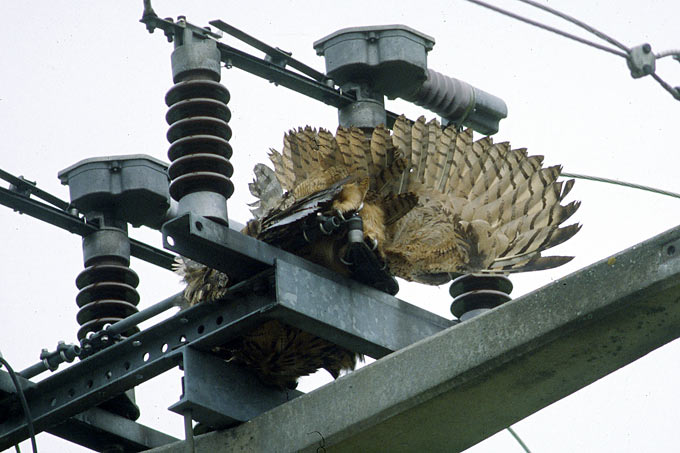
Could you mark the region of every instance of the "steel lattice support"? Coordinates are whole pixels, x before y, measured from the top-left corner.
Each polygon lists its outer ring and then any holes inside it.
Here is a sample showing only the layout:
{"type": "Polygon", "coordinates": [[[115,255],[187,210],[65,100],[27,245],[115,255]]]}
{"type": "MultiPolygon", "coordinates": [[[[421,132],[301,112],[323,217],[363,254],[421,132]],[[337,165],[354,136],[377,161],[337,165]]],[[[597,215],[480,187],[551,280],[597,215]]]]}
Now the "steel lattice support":
{"type": "MultiPolygon", "coordinates": [[[[388,295],[335,275],[331,272],[266,244],[257,242],[258,258],[274,265],[261,264],[265,270],[236,286],[222,303],[203,304],[190,308],[35,384],[27,380],[26,394],[37,432],[47,430],[63,421],[116,395],[183,363],[187,347],[205,352],[240,335],[264,320],[277,319],[320,336],[351,350],[378,358],[436,333],[452,325],[452,321],[445,319],[388,295]]],[[[225,245],[220,239],[226,236],[255,241],[220,224],[198,217],[202,222],[201,237],[192,239],[191,244],[200,243],[219,251],[225,245]]],[[[26,421],[20,411],[14,411],[0,425],[0,449],[9,447],[27,437],[26,421]]],[[[273,392],[271,398],[263,403],[260,408],[272,407],[286,400],[273,392]]],[[[182,245],[182,236],[175,230],[174,243],[182,245]]],[[[255,398],[252,393],[244,393],[240,398],[247,400],[255,398]]],[[[225,420],[238,418],[230,414],[222,414],[225,420]]],[[[229,403],[221,403],[220,407],[228,407],[229,403]]],[[[214,413],[208,421],[215,422],[214,413]]]]}
{"type": "MultiPolygon", "coordinates": [[[[583,269],[529,294],[506,303],[494,310],[445,330],[307,395],[275,408],[248,423],[228,430],[206,434],[195,439],[196,452],[260,451],[277,452],[318,452],[321,438],[313,432],[322,433],[325,450],[336,452],[381,451],[399,452],[428,451],[459,452],[658,348],[680,336],[680,226],[583,269]]],[[[154,453],[181,453],[186,446],[181,442],[153,450],[154,453]]]]}

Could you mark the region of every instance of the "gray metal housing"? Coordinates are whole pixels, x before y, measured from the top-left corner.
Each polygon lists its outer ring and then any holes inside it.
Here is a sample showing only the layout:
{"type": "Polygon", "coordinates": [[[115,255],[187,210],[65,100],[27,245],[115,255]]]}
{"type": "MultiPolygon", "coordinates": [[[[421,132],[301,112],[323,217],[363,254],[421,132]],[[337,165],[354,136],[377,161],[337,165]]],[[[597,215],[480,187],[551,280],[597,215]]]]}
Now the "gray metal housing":
{"type": "Polygon", "coordinates": [[[167,164],[150,156],[141,154],[109,156],[84,159],[60,171],[58,176],[62,184],[69,186],[71,205],[84,213],[99,211],[105,206],[113,217],[124,220],[136,227],[143,225],[158,229],[162,223],[170,206],[168,187],[167,164]]]}
{"type": "Polygon", "coordinates": [[[353,126],[369,128],[386,123],[384,104],[384,95],[391,99],[399,97],[437,113],[447,122],[469,126],[485,134],[492,134],[498,131],[499,120],[507,116],[507,107],[502,100],[462,81],[441,74],[427,67],[427,53],[434,47],[434,39],[405,25],[386,25],[381,26],[356,27],[341,29],[315,42],[314,47],[318,55],[325,56],[327,74],[344,90],[355,92],[357,101],[339,109],[339,121],[341,126],[353,126]]]}

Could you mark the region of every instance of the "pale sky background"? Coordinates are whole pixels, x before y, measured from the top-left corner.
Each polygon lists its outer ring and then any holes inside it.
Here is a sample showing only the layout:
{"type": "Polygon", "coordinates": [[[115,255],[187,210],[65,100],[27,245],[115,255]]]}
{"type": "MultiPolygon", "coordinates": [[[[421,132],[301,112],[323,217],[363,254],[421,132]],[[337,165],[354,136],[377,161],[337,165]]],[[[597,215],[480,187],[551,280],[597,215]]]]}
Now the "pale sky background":
{"type": "MultiPolygon", "coordinates": [[[[152,4],[161,17],[184,15],[198,26],[218,17],[322,71],[325,63],[312,49],[312,42],[343,27],[402,23],[436,38],[436,44],[429,56],[429,67],[505,99],[510,113],[495,138],[546,156],[546,164],[563,164],[565,171],[609,177],[679,192],[678,120],[680,104],[650,78],[632,79],[623,59],[552,34],[460,0],[417,2],[294,2],[156,1],[152,4]]],[[[69,191],[57,181],[57,172],[83,158],[141,152],[167,161],[164,95],[172,85],[170,65],[171,48],[160,31],[150,36],[140,22],[143,1],[54,1],[20,2],[4,0],[0,76],[0,169],[38,181],[38,186],[67,200],[69,191]]],[[[676,452],[680,443],[677,412],[680,405],[680,343],[674,342],[514,425],[533,452],[676,452]]],[[[54,349],[58,340],[75,341],[77,328],[74,279],[82,269],[81,238],[0,206],[0,231],[3,247],[0,263],[0,351],[18,371],[36,362],[41,348],[54,349]]],[[[555,252],[577,256],[571,263],[555,270],[513,277],[514,298],[679,224],[680,200],[628,189],[578,180],[571,196],[584,202],[575,217],[584,229],[555,252]]],[[[229,201],[229,216],[244,223],[249,218],[247,185],[256,162],[265,162],[268,148],[281,146],[283,131],[306,124],[336,129],[336,110],[236,69],[222,70],[222,82],[230,89],[236,193],[229,201]]],[[[622,1],[551,0],[547,4],[589,23],[629,46],[650,43],[655,52],[680,47],[677,25],[680,9],[678,0],[622,1]]],[[[137,389],[143,422],[181,438],[182,418],[165,410],[180,397],[179,372],[163,375],[137,389]]],[[[141,309],[181,290],[177,276],[133,258],[132,267],[140,276],[141,309]]],[[[403,284],[399,297],[448,317],[448,287],[434,288],[403,284]]],[[[523,451],[505,430],[467,451],[474,453],[523,451]]],[[[488,1],[584,36],[578,29],[516,1],[488,1]]],[[[37,442],[41,452],[80,452],[88,450],[42,433],[37,442]]],[[[669,58],[658,61],[657,72],[672,85],[680,85],[680,64],[669,58]]],[[[413,117],[435,115],[402,102],[388,102],[388,109],[413,117]]],[[[131,230],[131,235],[160,247],[160,234],[152,230],[131,230]]],[[[327,376],[305,380],[300,388],[310,390],[327,376]]],[[[260,56],[258,52],[226,36],[223,41],[260,56]]],[[[29,442],[22,443],[23,451],[31,451],[29,442]]]]}

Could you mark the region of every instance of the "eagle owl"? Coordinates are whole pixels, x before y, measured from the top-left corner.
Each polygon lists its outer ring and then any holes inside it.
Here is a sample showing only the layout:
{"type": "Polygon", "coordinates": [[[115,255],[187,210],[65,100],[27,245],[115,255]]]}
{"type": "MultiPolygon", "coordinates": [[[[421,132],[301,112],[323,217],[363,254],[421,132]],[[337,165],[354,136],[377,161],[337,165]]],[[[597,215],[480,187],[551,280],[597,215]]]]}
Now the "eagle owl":
{"type": "MultiPolygon", "coordinates": [[[[553,268],[569,261],[573,257],[541,256],[543,251],[567,240],[579,230],[579,225],[559,226],[578,209],[579,202],[560,204],[573,186],[573,180],[557,182],[561,170],[559,166],[542,168],[542,156],[528,156],[525,149],[511,149],[509,143],[494,143],[489,136],[473,142],[472,130],[458,131],[453,125],[443,129],[436,120],[426,122],[422,116],[414,124],[400,116],[391,133],[384,125],[368,131],[357,128],[338,128],[336,135],[322,129],[300,128],[285,135],[282,153],[271,149],[270,158],[274,170],[259,163],[255,168],[255,179],[249,188],[258,201],[252,204],[254,217],[244,229],[244,233],[281,247],[345,275],[351,275],[351,262],[347,261],[348,233],[346,229],[329,232],[319,225],[325,233],[311,239],[297,228],[300,224],[319,217],[334,219],[361,218],[363,242],[389,273],[407,280],[428,284],[444,284],[461,273],[500,274],[553,268]]],[[[343,369],[354,369],[357,355],[322,339],[276,321],[268,321],[250,333],[217,350],[226,358],[250,367],[264,382],[281,388],[294,387],[298,377],[325,368],[335,378],[343,369]]],[[[184,258],[177,269],[188,284],[184,295],[191,304],[219,299],[228,289],[228,276],[184,258]]]]}

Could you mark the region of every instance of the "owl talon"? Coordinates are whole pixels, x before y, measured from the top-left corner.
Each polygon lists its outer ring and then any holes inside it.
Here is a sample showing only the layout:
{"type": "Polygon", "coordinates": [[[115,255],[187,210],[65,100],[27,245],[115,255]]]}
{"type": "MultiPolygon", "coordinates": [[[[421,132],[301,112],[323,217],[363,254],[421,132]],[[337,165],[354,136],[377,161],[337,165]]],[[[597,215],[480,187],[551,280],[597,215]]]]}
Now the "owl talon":
{"type": "Polygon", "coordinates": [[[344,257],[340,256],[339,258],[340,262],[348,266],[351,266],[353,263],[344,259],[344,257]]]}
{"type": "Polygon", "coordinates": [[[378,245],[378,240],[374,238],[370,237],[366,238],[369,242],[371,251],[375,251],[377,249],[378,245]]]}
{"type": "Polygon", "coordinates": [[[334,209],[336,210],[334,212],[336,216],[340,218],[343,222],[346,221],[346,218],[345,218],[343,213],[338,209],[334,209]]]}

